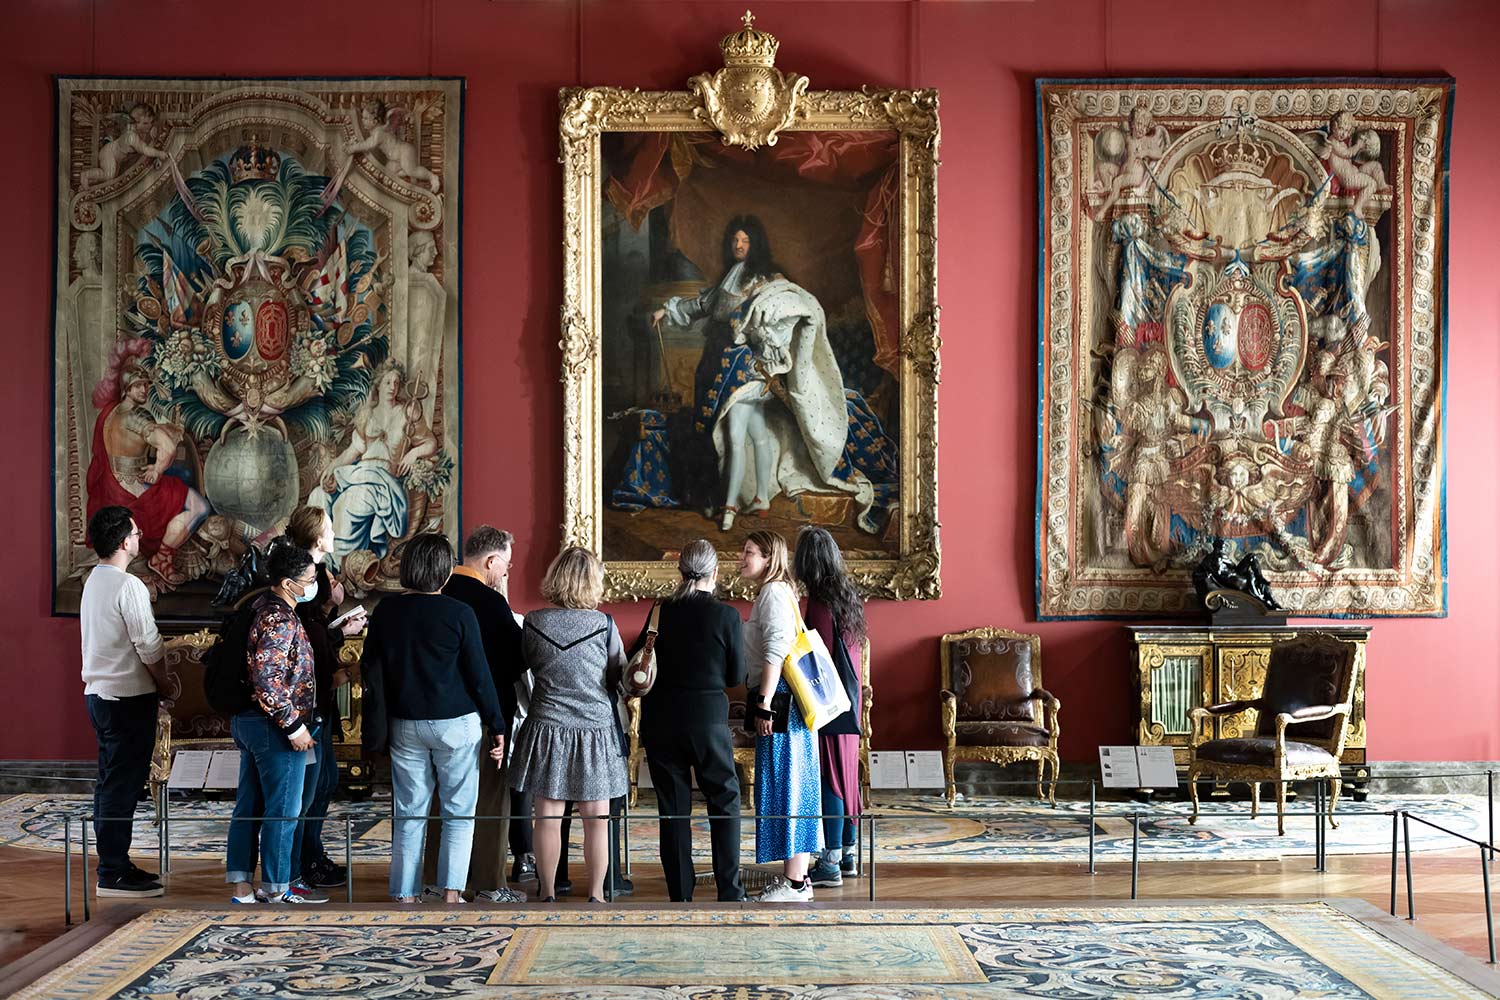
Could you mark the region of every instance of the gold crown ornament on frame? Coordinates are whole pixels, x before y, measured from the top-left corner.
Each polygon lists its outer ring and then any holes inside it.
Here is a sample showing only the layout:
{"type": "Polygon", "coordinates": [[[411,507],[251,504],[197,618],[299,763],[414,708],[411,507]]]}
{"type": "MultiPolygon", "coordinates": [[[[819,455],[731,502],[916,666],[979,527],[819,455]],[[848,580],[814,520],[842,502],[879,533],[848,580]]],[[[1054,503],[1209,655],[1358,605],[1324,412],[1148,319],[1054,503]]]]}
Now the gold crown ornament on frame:
{"type": "Polygon", "coordinates": [[[773,35],[753,28],[754,15],[748,9],[742,19],[743,28],[721,39],[720,46],[726,66],[712,73],[699,74],[689,79],[688,86],[701,98],[703,106],[694,110],[694,115],[720,132],[723,144],[754,150],[763,145],[776,145],[778,132],[791,124],[798,111],[798,102],[808,89],[809,79],[799,74],[781,72],[773,66],[779,42],[773,35]]]}

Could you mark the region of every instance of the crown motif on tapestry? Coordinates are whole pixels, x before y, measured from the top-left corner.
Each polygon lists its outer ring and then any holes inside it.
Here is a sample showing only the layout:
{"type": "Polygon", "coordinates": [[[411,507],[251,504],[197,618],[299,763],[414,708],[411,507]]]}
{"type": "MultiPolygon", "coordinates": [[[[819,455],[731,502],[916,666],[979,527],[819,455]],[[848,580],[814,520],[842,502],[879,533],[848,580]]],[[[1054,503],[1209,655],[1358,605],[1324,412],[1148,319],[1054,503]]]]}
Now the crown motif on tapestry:
{"type": "Polygon", "coordinates": [[[1209,154],[1209,159],[1220,172],[1243,172],[1261,175],[1271,160],[1271,151],[1261,144],[1253,142],[1247,142],[1242,132],[1232,143],[1227,142],[1214,146],[1209,154]]]}
{"type": "Polygon", "coordinates": [[[743,28],[739,31],[724,37],[720,44],[726,66],[773,66],[780,41],[768,33],[752,28],[754,16],[748,9],[742,18],[743,28]]]}
{"type": "Polygon", "coordinates": [[[261,145],[259,137],[253,134],[248,137],[248,143],[236,150],[229,162],[229,169],[233,183],[251,180],[266,180],[275,178],[280,168],[280,156],[274,149],[261,145]]]}

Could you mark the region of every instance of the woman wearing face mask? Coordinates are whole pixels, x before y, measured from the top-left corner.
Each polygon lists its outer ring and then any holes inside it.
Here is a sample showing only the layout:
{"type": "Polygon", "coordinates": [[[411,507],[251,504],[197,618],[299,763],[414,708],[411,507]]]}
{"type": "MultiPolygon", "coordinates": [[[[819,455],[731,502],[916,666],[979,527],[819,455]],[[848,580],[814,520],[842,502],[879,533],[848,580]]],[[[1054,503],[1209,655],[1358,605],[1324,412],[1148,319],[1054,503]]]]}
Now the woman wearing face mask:
{"type": "Polygon", "coordinates": [[[296,610],[306,631],[313,653],[316,681],[316,706],[319,717],[330,722],[320,729],[317,770],[308,772],[307,778],[314,783],[313,796],[297,839],[299,847],[293,864],[309,887],[330,888],[344,885],[347,872],[328,857],[321,834],[332,795],[338,784],[339,773],[333,745],[337,717],[336,690],[351,678],[349,671],[338,666],[338,653],[345,637],[358,634],[366,625],[364,612],[357,613],[335,630],[328,625],[344,596],[342,585],[332,581],[327,567],[334,540],[333,523],[324,510],[306,505],[294,511],[288,520],[286,536],[297,546],[308,550],[317,568],[317,589],[314,599],[298,604],[296,610]]]}
{"type": "Polygon", "coordinates": [[[271,900],[292,903],[327,902],[328,896],[294,879],[293,849],[300,818],[310,802],[315,788],[319,721],[315,714],[315,676],[312,650],[304,626],[293,608],[316,599],[317,579],[310,553],[287,542],[274,546],[268,558],[270,588],[251,601],[253,617],[247,645],[247,670],[253,693],[253,705],[231,719],[231,733],[241,752],[236,801],[228,839],[226,882],[235,885],[235,904],[271,900]],[[258,838],[262,873],[262,891],[258,893],[251,887],[258,838]],[[246,819],[255,816],[278,817],[259,824],[246,819]]]}

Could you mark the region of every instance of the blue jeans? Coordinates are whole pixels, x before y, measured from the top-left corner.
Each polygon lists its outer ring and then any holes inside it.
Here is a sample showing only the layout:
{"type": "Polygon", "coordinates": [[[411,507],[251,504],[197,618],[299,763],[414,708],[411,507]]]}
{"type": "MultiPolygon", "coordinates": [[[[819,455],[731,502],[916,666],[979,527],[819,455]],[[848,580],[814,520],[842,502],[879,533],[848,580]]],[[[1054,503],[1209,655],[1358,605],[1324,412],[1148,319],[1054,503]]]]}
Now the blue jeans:
{"type": "Polygon", "coordinates": [[[336,717],[324,721],[318,737],[318,761],[315,781],[311,769],[307,773],[307,779],[313,786],[311,800],[304,814],[306,819],[299,826],[300,848],[293,855],[298,860],[299,872],[305,873],[313,864],[326,856],[322,833],[332,796],[338,785],[339,771],[333,744],[334,727],[340,723],[336,717]]]}
{"type": "Polygon", "coordinates": [[[316,753],[312,765],[304,752],[294,750],[279,729],[258,709],[236,715],[231,721],[231,733],[241,752],[239,783],[228,837],[226,883],[252,882],[258,841],[264,891],[275,896],[286,892],[295,874],[292,869],[301,825],[300,820],[316,789],[316,753]],[[287,818],[269,819],[263,824],[249,819],[258,816],[287,818]]]}
{"type": "Polygon", "coordinates": [[[478,793],[478,747],[481,737],[481,724],[477,712],[460,717],[442,720],[390,719],[390,754],[395,815],[402,818],[393,823],[390,892],[396,898],[420,896],[427,811],[431,805],[435,786],[443,819],[437,862],[438,885],[445,889],[463,890],[467,882],[475,821],[453,817],[474,816],[478,793]]]}
{"type": "Polygon", "coordinates": [[[832,851],[841,847],[847,853],[856,842],[856,822],[845,813],[845,801],[836,793],[825,773],[822,779],[821,792],[823,819],[825,851],[832,851]]]}

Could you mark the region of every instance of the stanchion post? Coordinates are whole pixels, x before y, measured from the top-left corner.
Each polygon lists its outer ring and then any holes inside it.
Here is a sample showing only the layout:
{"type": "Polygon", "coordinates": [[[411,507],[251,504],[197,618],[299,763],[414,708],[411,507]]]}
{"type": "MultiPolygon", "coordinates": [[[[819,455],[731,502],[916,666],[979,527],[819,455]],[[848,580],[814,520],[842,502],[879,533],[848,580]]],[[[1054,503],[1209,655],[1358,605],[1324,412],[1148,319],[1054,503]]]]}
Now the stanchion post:
{"type": "Polygon", "coordinates": [[[354,900],[353,889],[354,873],[352,863],[352,816],[346,814],[344,818],[345,823],[346,895],[346,903],[352,904],[354,900]]]}
{"type": "Polygon", "coordinates": [[[1088,845],[1089,875],[1096,875],[1096,859],[1095,855],[1096,835],[1096,780],[1091,779],[1089,785],[1089,826],[1088,845]]]}
{"type": "Polygon", "coordinates": [[[1395,917],[1397,910],[1398,864],[1399,848],[1399,811],[1392,810],[1392,823],[1391,870],[1390,897],[1390,914],[1395,917]]]}
{"type": "Polygon", "coordinates": [[[627,791],[623,801],[621,826],[622,860],[623,865],[622,878],[627,879],[631,878],[633,874],[631,862],[629,795],[627,791]]]}
{"type": "Polygon", "coordinates": [[[615,817],[606,804],[606,815],[607,819],[606,834],[606,864],[604,876],[604,901],[613,902],[614,873],[613,869],[614,863],[612,844],[614,840],[614,827],[615,817]]]}
{"type": "Polygon", "coordinates": [[[1486,772],[1487,780],[1488,815],[1488,825],[1489,833],[1488,842],[1493,847],[1495,843],[1495,804],[1494,800],[1495,790],[1494,786],[1495,773],[1493,769],[1486,772]]]}
{"type": "Polygon", "coordinates": [[[171,860],[170,855],[170,840],[171,836],[170,825],[171,821],[170,812],[170,798],[169,789],[164,787],[162,791],[163,805],[161,821],[162,833],[162,851],[161,870],[163,875],[167,875],[170,871],[171,860]]]}
{"type": "Polygon", "coordinates": [[[90,920],[89,883],[89,825],[91,818],[85,818],[82,825],[82,839],[83,909],[83,918],[85,922],[90,920]]]}
{"type": "Polygon", "coordinates": [[[169,790],[164,785],[159,791],[155,804],[157,811],[158,845],[158,870],[163,875],[167,873],[166,860],[166,824],[165,813],[169,790]]]}
{"type": "Polygon", "coordinates": [[[71,926],[72,922],[71,915],[71,816],[64,814],[65,849],[64,853],[65,863],[64,886],[65,901],[64,902],[65,926],[71,926]]]}
{"type": "Polygon", "coordinates": [[[1482,871],[1489,953],[1489,964],[1495,965],[1496,961],[1496,952],[1493,913],[1490,886],[1490,869],[1489,858],[1490,852],[1488,846],[1481,846],[1479,850],[1482,871]]]}
{"type": "Polygon", "coordinates": [[[875,860],[876,846],[876,815],[870,814],[870,845],[868,871],[870,901],[875,901],[876,897],[876,864],[875,860]]]}
{"type": "Polygon", "coordinates": [[[1131,874],[1131,900],[1138,899],[1139,858],[1139,813],[1132,813],[1132,851],[1131,874]]]}
{"type": "Polygon", "coordinates": [[[1321,873],[1326,871],[1326,858],[1325,839],[1326,835],[1325,820],[1325,809],[1327,790],[1324,778],[1317,778],[1315,782],[1315,840],[1316,870],[1321,873]]]}
{"type": "Polygon", "coordinates": [[[1405,858],[1406,882],[1406,890],[1408,909],[1408,920],[1414,920],[1414,906],[1413,885],[1409,822],[1409,816],[1404,810],[1402,814],[1403,834],[1403,842],[1405,858]]]}

